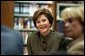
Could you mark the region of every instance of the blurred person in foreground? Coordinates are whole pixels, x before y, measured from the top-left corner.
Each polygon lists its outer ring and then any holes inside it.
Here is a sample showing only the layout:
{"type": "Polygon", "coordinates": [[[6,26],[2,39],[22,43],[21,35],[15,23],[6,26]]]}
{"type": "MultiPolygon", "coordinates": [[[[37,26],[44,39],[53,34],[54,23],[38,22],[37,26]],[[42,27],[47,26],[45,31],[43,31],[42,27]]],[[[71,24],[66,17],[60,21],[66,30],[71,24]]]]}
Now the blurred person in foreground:
{"type": "Polygon", "coordinates": [[[23,55],[23,38],[21,34],[17,31],[14,30],[10,28],[5,25],[1,25],[1,55],[23,55]]]}
{"type": "MultiPolygon", "coordinates": [[[[13,17],[13,12],[12,8],[13,10],[12,5],[12,1],[1,1],[1,55],[23,55],[23,41],[22,34],[19,33],[21,32],[16,31],[10,27],[11,25],[11,20],[13,17]],[[9,7],[9,2],[11,4],[9,7]],[[10,8],[11,8],[11,9],[10,10],[10,8]],[[9,20],[10,20],[10,21],[9,22],[9,20]],[[7,22],[8,22],[8,23],[7,24],[7,22]],[[9,27],[8,28],[8,26],[9,26],[9,27]]],[[[12,23],[13,23],[13,22],[12,21],[12,23]]]]}
{"type": "Polygon", "coordinates": [[[66,36],[67,36],[73,39],[72,41],[67,48],[67,52],[73,55],[84,55],[84,7],[82,6],[78,6],[80,7],[70,7],[66,8],[62,11],[61,15],[64,20],[65,24],[66,36]]]}

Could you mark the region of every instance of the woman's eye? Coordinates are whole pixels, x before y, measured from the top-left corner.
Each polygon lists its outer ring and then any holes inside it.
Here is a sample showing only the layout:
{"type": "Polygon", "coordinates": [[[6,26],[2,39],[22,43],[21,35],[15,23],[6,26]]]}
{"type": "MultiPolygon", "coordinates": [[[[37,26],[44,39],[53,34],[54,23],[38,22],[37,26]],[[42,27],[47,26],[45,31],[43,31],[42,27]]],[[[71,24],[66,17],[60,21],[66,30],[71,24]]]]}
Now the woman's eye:
{"type": "Polygon", "coordinates": [[[47,20],[44,19],[41,21],[45,22],[47,20]]]}
{"type": "Polygon", "coordinates": [[[67,20],[70,24],[71,23],[73,22],[72,18],[68,18],[67,20]]]}
{"type": "Polygon", "coordinates": [[[40,21],[35,22],[38,23],[40,23],[40,21]]]}

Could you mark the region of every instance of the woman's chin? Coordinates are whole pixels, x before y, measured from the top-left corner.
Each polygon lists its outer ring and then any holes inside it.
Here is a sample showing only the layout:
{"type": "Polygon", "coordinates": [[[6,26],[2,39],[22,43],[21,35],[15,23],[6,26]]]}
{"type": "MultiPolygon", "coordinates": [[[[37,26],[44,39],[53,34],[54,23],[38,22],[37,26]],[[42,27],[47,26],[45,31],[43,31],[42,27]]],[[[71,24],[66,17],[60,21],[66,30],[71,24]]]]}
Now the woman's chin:
{"type": "Polygon", "coordinates": [[[40,30],[41,33],[45,33],[47,31],[45,30],[40,30]]]}

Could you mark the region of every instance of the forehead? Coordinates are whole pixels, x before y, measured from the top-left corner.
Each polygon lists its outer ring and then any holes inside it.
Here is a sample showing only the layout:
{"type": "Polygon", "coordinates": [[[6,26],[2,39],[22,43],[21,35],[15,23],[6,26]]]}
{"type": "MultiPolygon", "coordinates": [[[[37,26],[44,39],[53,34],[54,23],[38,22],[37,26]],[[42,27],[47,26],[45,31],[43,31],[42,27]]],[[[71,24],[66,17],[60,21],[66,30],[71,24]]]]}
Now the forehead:
{"type": "Polygon", "coordinates": [[[78,18],[75,14],[69,13],[65,13],[63,17],[63,21],[71,20],[75,21],[76,20],[77,22],[78,18]]]}
{"type": "Polygon", "coordinates": [[[75,19],[77,16],[77,12],[75,7],[73,8],[74,7],[71,7],[67,8],[63,10],[61,15],[63,19],[63,20],[67,20],[68,18],[75,19]]]}
{"type": "Polygon", "coordinates": [[[40,15],[37,20],[47,19],[48,18],[44,15],[40,15]]]}

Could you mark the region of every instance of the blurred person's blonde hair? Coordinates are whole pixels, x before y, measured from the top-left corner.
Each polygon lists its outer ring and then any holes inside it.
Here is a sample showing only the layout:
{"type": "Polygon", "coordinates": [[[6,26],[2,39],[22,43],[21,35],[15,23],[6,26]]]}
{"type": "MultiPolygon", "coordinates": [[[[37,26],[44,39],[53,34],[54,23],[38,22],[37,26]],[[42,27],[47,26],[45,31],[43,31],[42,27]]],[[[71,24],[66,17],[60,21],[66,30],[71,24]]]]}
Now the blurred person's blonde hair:
{"type": "MultiPolygon", "coordinates": [[[[77,7],[68,7],[64,9],[61,13],[61,17],[65,20],[69,19],[69,18],[73,20],[77,20],[81,25],[83,29],[82,28],[84,34],[84,6],[79,6],[77,7]]],[[[84,55],[84,39],[80,41],[79,38],[78,40],[74,40],[77,42],[72,42],[75,43],[71,46],[70,47],[67,51],[68,52],[72,54],[73,55],[84,55]]],[[[71,43],[71,44],[72,44],[72,43],[71,43]]]]}
{"type": "Polygon", "coordinates": [[[61,17],[62,17],[64,21],[69,18],[74,20],[78,20],[80,24],[84,25],[84,6],[79,6],[77,7],[68,7],[64,9],[61,13],[61,17]]]}
{"type": "Polygon", "coordinates": [[[78,9],[77,9],[82,21],[83,23],[84,21],[84,6],[79,6],[78,9]]]}

